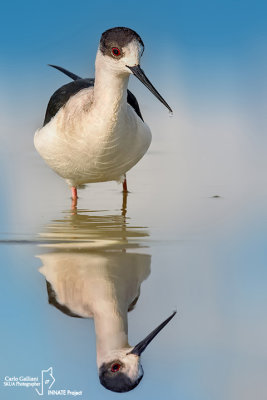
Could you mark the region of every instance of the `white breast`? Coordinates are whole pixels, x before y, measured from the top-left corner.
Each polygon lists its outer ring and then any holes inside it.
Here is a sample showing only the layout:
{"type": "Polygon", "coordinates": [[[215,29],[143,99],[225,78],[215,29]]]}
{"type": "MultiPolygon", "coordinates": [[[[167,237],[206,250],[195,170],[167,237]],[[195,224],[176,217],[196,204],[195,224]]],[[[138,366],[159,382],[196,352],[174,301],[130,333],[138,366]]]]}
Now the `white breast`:
{"type": "Polygon", "coordinates": [[[108,108],[103,116],[103,111],[93,105],[94,88],[88,88],[81,91],[69,99],[66,104],[46,126],[38,130],[35,134],[34,143],[37,150],[51,168],[71,184],[75,186],[88,183],[118,180],[144,156],[151,142],[151,133],[149,128],[137,115],[130,105],[118,103],[117,107],[108,108]]]}

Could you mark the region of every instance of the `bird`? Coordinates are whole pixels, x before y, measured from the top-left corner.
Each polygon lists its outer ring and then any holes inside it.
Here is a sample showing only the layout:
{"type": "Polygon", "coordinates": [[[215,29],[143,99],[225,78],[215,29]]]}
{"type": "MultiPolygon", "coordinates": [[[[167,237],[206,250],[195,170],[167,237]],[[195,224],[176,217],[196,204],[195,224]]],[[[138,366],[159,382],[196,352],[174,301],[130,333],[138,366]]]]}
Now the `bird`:
{"type": "MultiPolygon", "coordinates": [[[[41,239],[41,248],[46,247],[46,251],[37,256],[42,262],[39,272],[45,277],[49,304],[70,317],[81,318],[93,318],[94,322],[96,338],[96,361],[99,380],[104,388],[116,392],[127,392],[135,388],[140,382],[144,374],[141,360],[141,356],[148,345],[174,316],[175,311],[161,324],[135,346],[130,346],[128,338],[128,312],[134,309],[141,294],[141,287],[144,280],[148,279],[151,271],[151,255],[134,250],[140,246],[140,240],[148,235],[147,229],[126,225],[124,211],[120,215],[116,214],[95,216],[79,211],[75,214],[71,211],[64,214],[64,218],[51,221],[44,232],[39,235],[41,239]]],[[[75,335],[71,339],[75,344],[75,335]]]]}
{"type": "Polygon", "coordinates": [[[168,109],[172,113],[170,107],[148,79],[140,66],[140,60],[144,51],[144,44],[140,36],[132,29],[125,27],[114,27],[102,33],[97,51],[95,63],[95,78],[84,79],[61,67],[50,65],[67,75],[74,81],[60,87],[51,97],[46,110],[43,126],[36,131],[34,137],[34,144],[37,151],[48,165],[59,175],[66,180],[71,189],[73,206],[77,206],[77,189],[89,183],[113,181],[123,182],[123,192],[128,192],[126,173],[142,158],[149,148],[152,138],[150,129],[144,121],[136,98],[128,89],[128,83],[130,75],[137,77],[168,109]]]}
{"type": "Polygon", "coordinates": [[[175,315],[175,311],[134,347],[130,345],[128,339],[128,328],[127,313],[133,309],[140,295],[140,287],[143,280],[147,278],[150,272],[150,255],[113,251],[107,247],[107,251],[100,252],[91,245],[90,251],[76,251],[70,247],[70,251],[63,251],[63,246],[49,253],[45,253],[38,256],[43,264],[39,270],[46,280],[49,303],[68,316],[79,318],[93,318],[95,327],[97,362],[98,374],[100,382],[105,388],[114,392],[127,392],[135,388],[140,382],[144,374],[141,362],[141,355],[150,343],[175,315]]]}

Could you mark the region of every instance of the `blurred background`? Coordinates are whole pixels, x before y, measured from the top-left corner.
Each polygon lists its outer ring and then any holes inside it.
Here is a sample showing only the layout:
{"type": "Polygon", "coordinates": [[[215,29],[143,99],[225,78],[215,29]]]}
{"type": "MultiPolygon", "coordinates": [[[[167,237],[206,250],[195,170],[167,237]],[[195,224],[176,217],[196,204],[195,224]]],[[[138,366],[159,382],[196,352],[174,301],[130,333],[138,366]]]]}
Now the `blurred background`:
{"type": "MultiPolygon", "coordinates": [[[[60,220],[70,208],[70,194],[67,185],[46,166],[33,147],[33,133],[42,125],[49,98],[56,89],[71,80],[46,65],[59,65],[83,77],[94,77],[94,62],[100,36],[103,31],[115,26],[125,26],[136,30],[146,45],[141,65],[148,77],[174,111],[173,118],[139,81],[131,76],[129,88],[136,96],[145,120],[151,128],[153,139],[148,153],[128,175],[129,189],[127,219],[129,226],[145,229],[144,239],[138,239],[137,251],[151,255],[151,274],[145,283],[136,308],[129,317],[130,343],[134,344],[176,308],[179,315],[144,355],[145,377],[137,389],[121,397],[162,398],[168,391],[170,399],[196,400],[231,400],[266,399],[267,349],[266,287],[267,231],[266,126],[267,86],[267,6],[265,2],[248,0],[202,1],[192,0],[170,1],[81,1],[11,1],[1,4],[0,27],[1,62],[0,67],[0,168],[1,194],[0,198],[1,284],[3,330],[0,336],[2,353],[0,390],[6,399],[35,398],[37,394],[21,389],[16,392],[2,386],[2,376],[15,374],[35,376],[53,364],[61,388],[68,384],[83,389],[83,398],[104,399],[119,396],[100,387],[95,369],[93,325],[87,321],[75,321],[48,308],[43,280],[38,271],[41,262],[34,257],[41,251],[34,245],[39,235],[51,221],[60,220]]],[[[90,216],[93,211],[103,217],[121,214],[121,188],[114,182],[90,185],[80,193],[79,207],[90,216]]]]}

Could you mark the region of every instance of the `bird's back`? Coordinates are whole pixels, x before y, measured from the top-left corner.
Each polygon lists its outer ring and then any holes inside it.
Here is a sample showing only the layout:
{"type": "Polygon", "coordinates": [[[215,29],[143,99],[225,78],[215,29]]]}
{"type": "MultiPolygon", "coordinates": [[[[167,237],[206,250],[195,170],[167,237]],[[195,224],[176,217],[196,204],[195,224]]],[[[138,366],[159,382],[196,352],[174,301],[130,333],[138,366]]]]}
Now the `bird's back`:
{"type": "MultiPolygon", "coordinates": [[[[56,114],[66,103],[69,99],[69,98],[77,93],[82,89],[94,86],[95,78],[88,78],[84,79],[73,73],[61,67],[53,65],[49,65],[56,69],[73,79],[73,81],[59,88],[51,97],[48,104],[46,112],[43,126],[45,126],[56,114]]],[[[136,98],[130,90],[127,90],[127,101],[129,105],[133,108],[138,116],[143,120],[143,118],[139,106],[138,102],[136,98]]]]}

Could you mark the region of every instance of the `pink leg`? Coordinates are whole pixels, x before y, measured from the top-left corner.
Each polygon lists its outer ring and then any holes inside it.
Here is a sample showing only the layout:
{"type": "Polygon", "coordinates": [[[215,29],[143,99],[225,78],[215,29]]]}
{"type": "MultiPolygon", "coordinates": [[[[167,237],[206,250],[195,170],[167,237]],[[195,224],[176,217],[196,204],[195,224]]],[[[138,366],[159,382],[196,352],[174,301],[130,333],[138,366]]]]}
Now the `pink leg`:
{"type": "Polygon", "coordinates": [[[124,193],[128,193],[127,184],[126,175],[125,178],[123,182],[123,191],[124,193]]]}
{"type": "Polygon", "coordinates": [[[75,208],[77,205],[77,198],[78,200],[77,192],[77,188],[73,186],[71,187],[72,197],[72,208],[75,208]]]}

